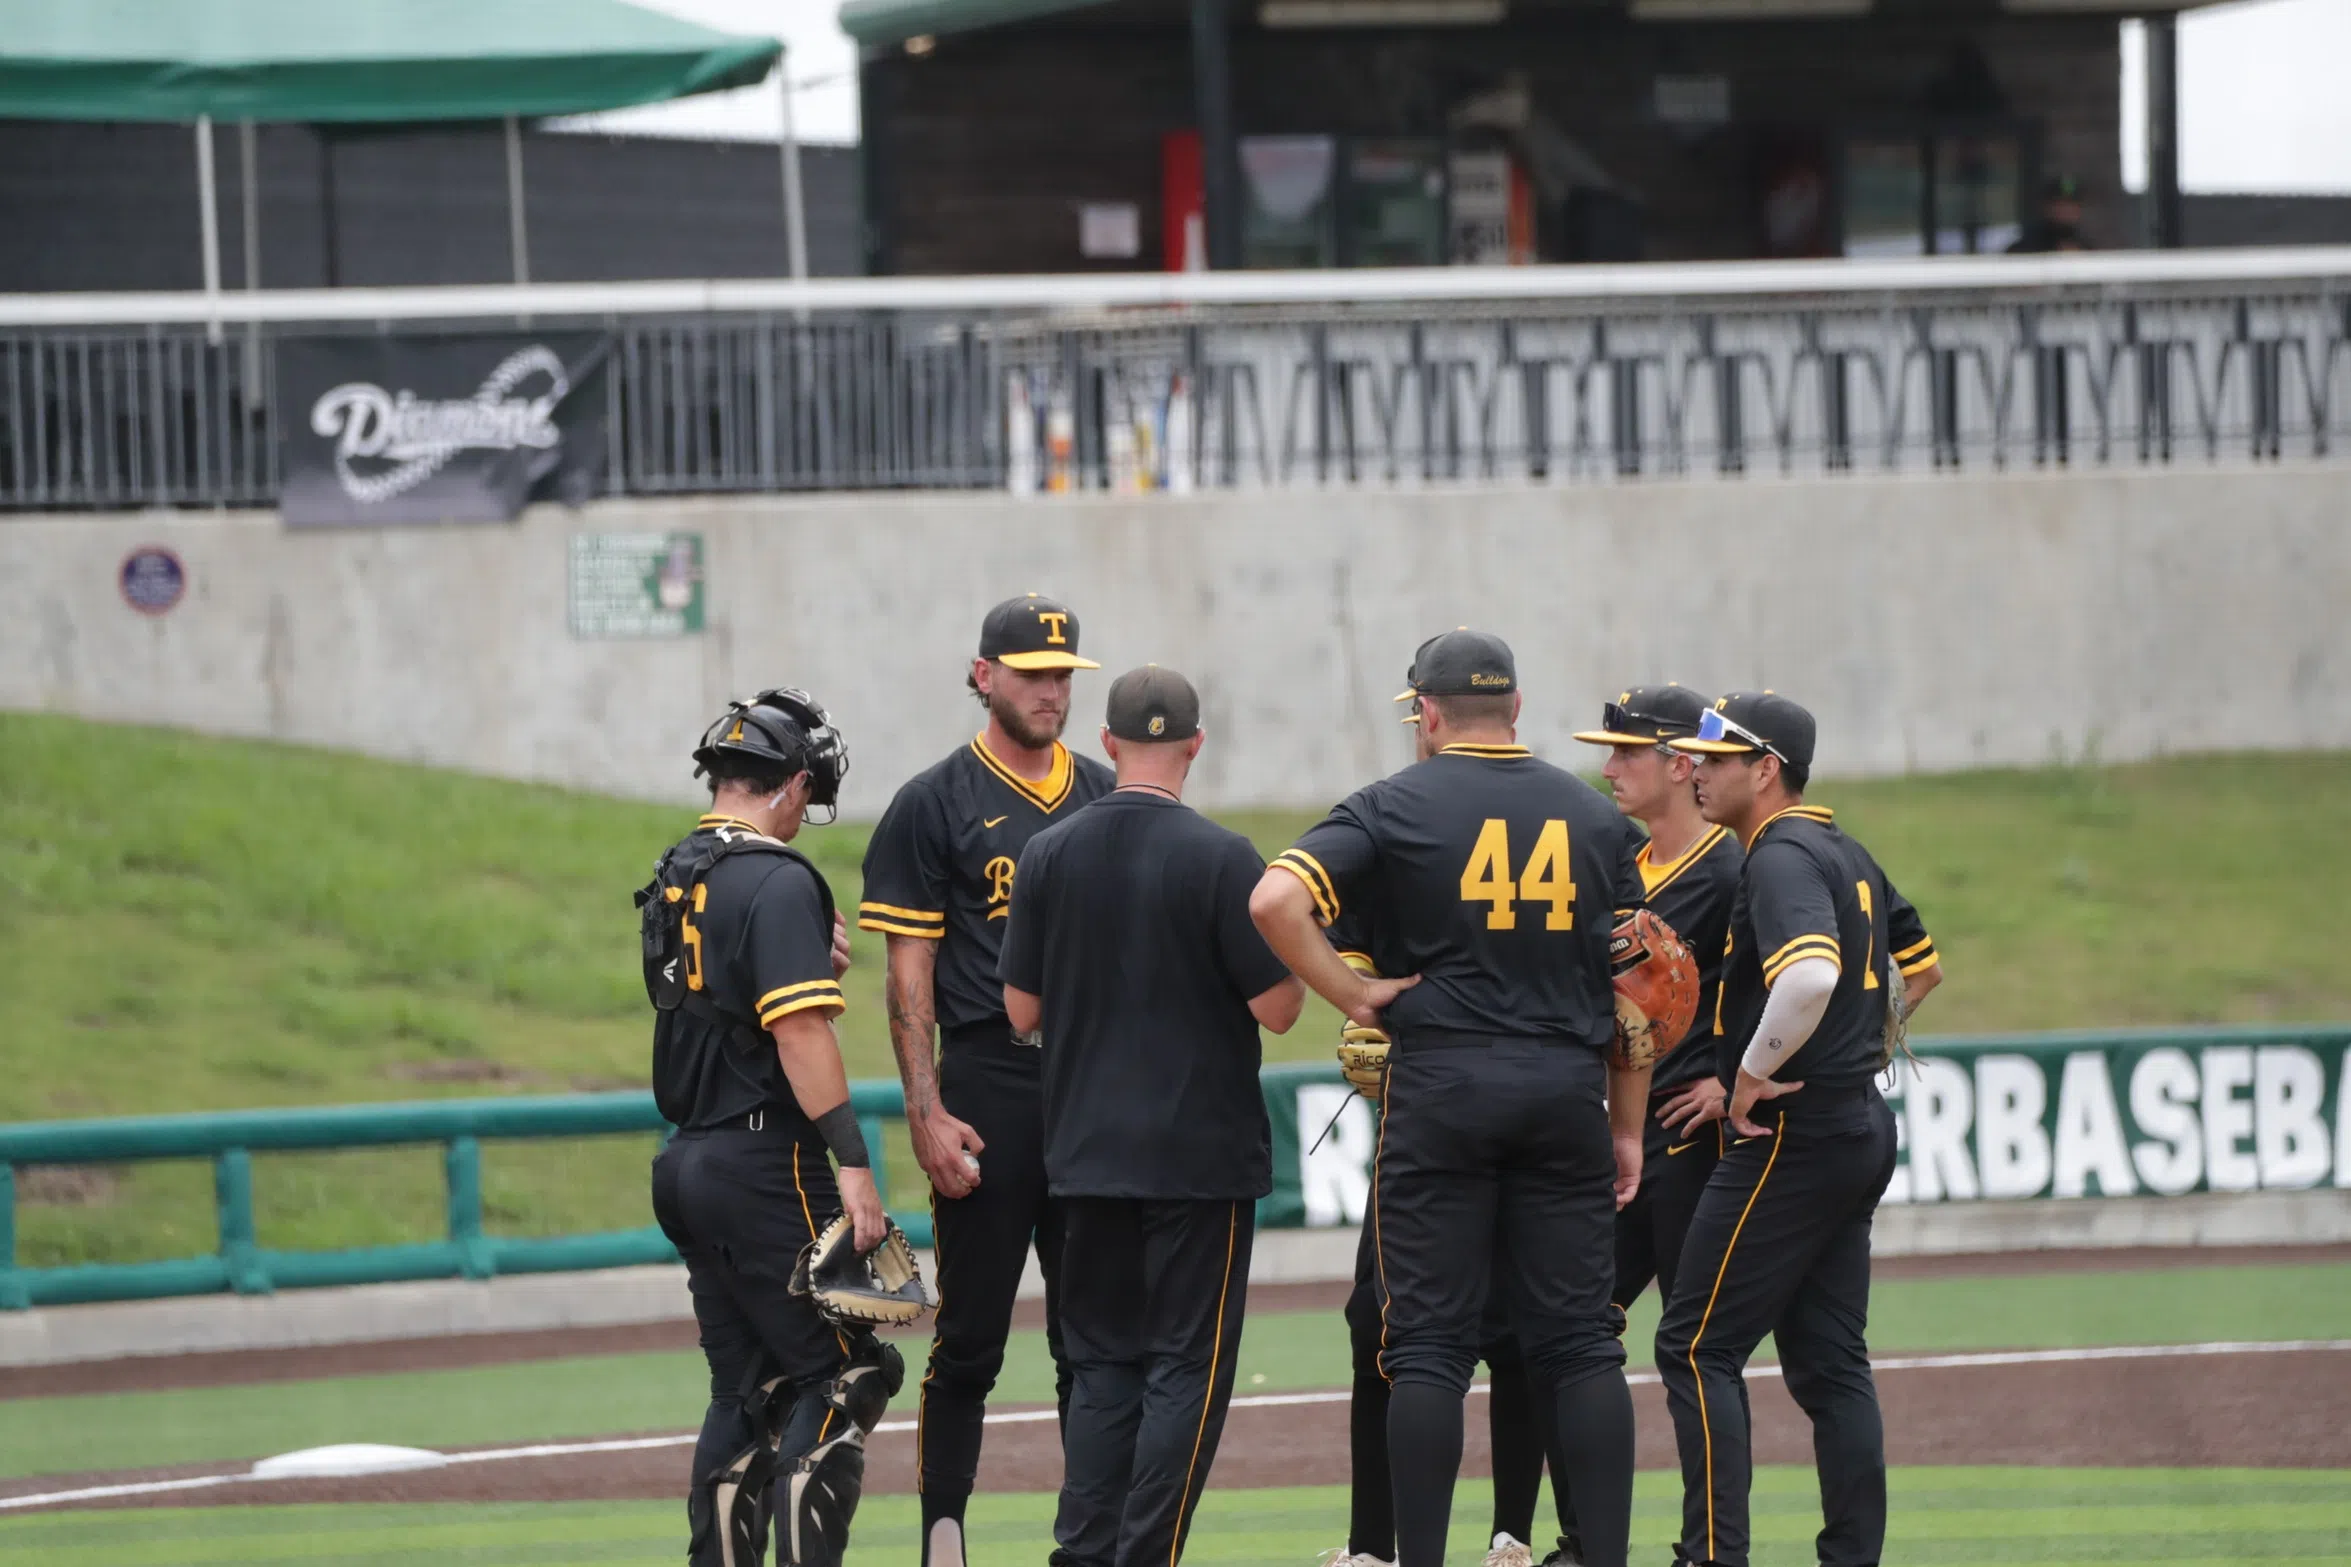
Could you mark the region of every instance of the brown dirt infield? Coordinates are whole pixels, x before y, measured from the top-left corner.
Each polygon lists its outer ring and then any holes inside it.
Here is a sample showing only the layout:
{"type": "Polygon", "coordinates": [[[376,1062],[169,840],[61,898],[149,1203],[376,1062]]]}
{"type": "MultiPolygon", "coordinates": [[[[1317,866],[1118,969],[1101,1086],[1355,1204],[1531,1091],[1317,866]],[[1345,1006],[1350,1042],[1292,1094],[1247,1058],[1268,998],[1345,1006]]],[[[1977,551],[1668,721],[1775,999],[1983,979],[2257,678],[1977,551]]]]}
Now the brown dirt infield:
{"type": "MultiPolygon", "coordinates": [[[[1889,1460],[1897,1464],[2000,1464],[2130,1466],[2351,1467],[2351,1351],[2300,1351],[1881,1371],[1889,1460]]],[[[84,1507],[275,1504],[299,1502],[674,1499],[684,1494],[689,1449],[676,1445],[628,1452],[521,1459],[346,1480],[276,1482],[75,1503],[84,1507]]],[[[1237,1487],[1345,1482],[1348,1477],[1346,1404],[1237,1407],[1230,1413],[1212,1484],[1237,1487]]],[[[1059,1482],[1061,1456],[1050,1419],[989,1428],[979,1486],[992,1491],[1051,1491],[1059,1482]]],[[[1775,1376],[1750,1380],[1756,1462],[1802,1464],[1812,1460],[1809,1426],[1775,1376]]],[[[884,1430],[872,1439],[867,1488],[878,1495],[913,1490],[912,1432],[884,1430]]],[[[1676,1461],[1661,1389],[1649,1382],[1636,1386],[1640,1468],[1669,1470],[1676,1461]]],[[[224,1471],[214,1465],[4,1482],[2,1496],[224,1471]]],[[[1483,1397],[1470,1400],[1464,1474],[1489,1473],[1483,1397]]]]}
{"type": "MultiPolygon", "coordinates": [[[[0,1368],[0,1400],[110,1392],[139,1392],[496,1365],[536,1360],[695,1348],[695,1329],[687,1320],[603,1327],[460,1335],[267,1350],[211,1352],[0,1368]]],[[[2351,1262],[2351,1243],[2310,1246],[2085,1250],[1899,1257],[1875,1260],[1872,1275],[1880,1280],[2295,1263],[2351,1262]]],[[[1258,1312],[1338,1310],[1353,1287],[1346,1281],[1251,1286],[1248,1309],[1258,1312]]],[[[1043,1302],[1025,1299],[1015,1306],[1015,1329],[1042,1329],[1043,1302]]],[[[927,1342],[927,1330],[911,1336],[927,1342]]]]}
{"type": "MultiPolygon", "coordinates": [[[[1878,1378],[1892,1463],[2351,1468],[2351,1351],[2323,1350],[1883,1370],[1878,1378]]],[[[633,1327],[489,1335],[265,1352],[213,1354],[0,1370],[0,1398],[258,1382],[481,1365],[552,1357],[693,1347],[691,1324],[665,1323],[633,1327]]],[[[682,1443],[624,1452],[515,1459],[356,1479],[240,1484],[69,1504],[80,1507],[280,1504],[299,1502],[674,1499],[683,1495],[690,1449],[682,1443]]],[[[1342,1483],[1348,1478],[1346,1403],[1237,1406],[1229,1416],[1213,1483],[1224,1486],[1342,1483]]],[[[2351,1246],[2210,1251],[2057,1253],[1883,1260],[1876,1271],[1884,1278],[2346,1259],[2351,1246]]],[[[1051,1491],[1060,1479],[1056,1426],[1047,1419],[990,1427],[979,1482],[984,1491],[1051,1491]]],[[[1750,1379],[1757,1462],[1811,1462],[1810,1428],[1775,1375],[1750,1379]]],[[[0,1497],[231,1472],[233,1465],[207,1465],[0,1481],[0,1497]]],[[[1670,1469],[1676,1461],[1661,1389],[1644,1379],[1635,1385],[1641,1468],[1670,1469]]],[[[871,1442],[867,1487],[878,1494],[913,1490],[913,1433],[883,1430],[871,1442]]],[[[1349,1286],[1328,1283],[1253,1288],[1250,1306],[1259,1311],[1337,1308],[1349,1286]]],[[[1470,1399],[1464,1474],[1490,1472],[1483,1397],[1470,1399]]],[[[1041,1326],[1039,1303],[1023,1302],[1019,1326],[1041,1326]]],[[[901,1399],[890,1418],[909,1419],[913,1404],[901,1399]]]]}

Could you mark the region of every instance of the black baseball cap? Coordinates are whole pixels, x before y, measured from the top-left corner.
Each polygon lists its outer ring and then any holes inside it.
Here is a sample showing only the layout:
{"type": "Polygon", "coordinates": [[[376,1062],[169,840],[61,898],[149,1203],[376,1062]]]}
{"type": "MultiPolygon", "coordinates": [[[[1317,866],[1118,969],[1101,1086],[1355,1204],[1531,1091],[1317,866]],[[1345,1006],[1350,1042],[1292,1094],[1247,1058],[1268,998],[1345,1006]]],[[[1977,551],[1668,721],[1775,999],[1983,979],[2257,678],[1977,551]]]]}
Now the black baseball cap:
{"type": "Polygon", "coordinates": [[[1064,605],[1033,593],[997,604],[984,618],[977,655],[1023,671],[1100,668],[1099,663],[1077,656],[1079,629],[1077,618],[1064,605]]]}
{"type": "Polygon", "coordinates": [[[1463,627],[1431,638],[1420,645],[1408,673],[1408,688],[1393,700],[1403,702],[1423,696],[1483,695],[1506,694],[1516,690],[1515,661],[1509,646],[1497,637],[1463,627]]]}
{"type": "Polygon", "coordinates": [[[1187,740],[1199,732],[1199,700],[1193,685],[1179,672],[1151,664],[1124,673],[1112,684],[1107,699],[1106,726],[1117,739],[1145,743],[1187,740]]]}
{"type": "Polygon", "coordinates": [[[1696,691],[1671,683],[1661,686],[1639,686],[1623,691],[1616,700],[1604,704],[1601,729],[1577,732],[1574,739],[1590,744],[1612,746],[1653,746],[1674,738],[1695,736],[1707,701],[1696,691]]]}
{"type": "Polygon", "coordinates": [[[1701,715],[1696,736],[1668,741],[1673,749],[1700,754],[1769,753],[1794,766],[1809,768],[1815,752],[1816,724],[1812,714],[1796,702],[1768,690],[1760,692],[1734,692],[1719,699],[1701,715]]]}

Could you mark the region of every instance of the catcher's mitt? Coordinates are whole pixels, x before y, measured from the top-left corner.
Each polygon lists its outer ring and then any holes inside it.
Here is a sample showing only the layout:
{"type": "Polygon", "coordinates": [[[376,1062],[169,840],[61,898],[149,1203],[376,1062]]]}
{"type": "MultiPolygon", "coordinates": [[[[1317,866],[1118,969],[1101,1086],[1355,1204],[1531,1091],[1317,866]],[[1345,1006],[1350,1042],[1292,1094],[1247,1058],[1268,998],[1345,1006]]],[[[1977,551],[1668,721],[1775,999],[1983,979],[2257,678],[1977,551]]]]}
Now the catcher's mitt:
{"type": "Polygon", "coordinates": [[[924,1286],[912,1248],[895,1222],[886,1222],[884,1238],[872,1252],[861,1255],[855,1251],[853,1225],[845,1214],[835,1217],[802,1252],[789,1285],[794,1295],[812,1298],[820,1314],[838,1325],[871,1327],[908,1325],[936,1304],[924,1286]]]}
{"type": "Polygon", "coordinates": [[[1683,942],[1657,914],[1643,908],[1618,924],[1610,935],[1610,957],[1617,1016],[1616,1036],[1610,1059],[1615,1066],[1636,1070],[1652,1065],[1681,1043],[1695,1019],[1699,994],[1699,966],[1683,942]]]}
{"type": "MultiPolygon", "coordinates": [[[[1337,1055],[1342,1074],[1357,1093],[1376,1103],[1382,1099],[1391,1041],[1385,1031],[1344,1019],[1337,1055]]],[[[1341,956],[1351,969],[1368,977],[1377,977],[1368,957],[1358,952],[1342,952],[1341,956]]]]}

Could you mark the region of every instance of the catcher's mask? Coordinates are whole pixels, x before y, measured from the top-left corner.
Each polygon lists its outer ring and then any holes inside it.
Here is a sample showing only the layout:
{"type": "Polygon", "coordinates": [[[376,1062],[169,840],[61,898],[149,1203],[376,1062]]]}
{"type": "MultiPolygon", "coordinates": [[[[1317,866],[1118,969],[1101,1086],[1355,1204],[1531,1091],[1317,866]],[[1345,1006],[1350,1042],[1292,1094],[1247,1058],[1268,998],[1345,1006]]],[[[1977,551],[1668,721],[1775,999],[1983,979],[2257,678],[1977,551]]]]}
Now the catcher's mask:
{"type": "Polygon", "coordinates": [[[768,688],[750,698],[730,702],[727,712],[711,725],[693,754],[699,779],[723,756],[739,756],[779,765],[789,773],[807,772],[810,776],[809,823],[824,825],[837,819],[839,787],[849,765],[845,742],[822,706],[807,691],[796,688],[768,688]],[[826,813],[820,817],[814,813],[820,806],[826,813]]]}

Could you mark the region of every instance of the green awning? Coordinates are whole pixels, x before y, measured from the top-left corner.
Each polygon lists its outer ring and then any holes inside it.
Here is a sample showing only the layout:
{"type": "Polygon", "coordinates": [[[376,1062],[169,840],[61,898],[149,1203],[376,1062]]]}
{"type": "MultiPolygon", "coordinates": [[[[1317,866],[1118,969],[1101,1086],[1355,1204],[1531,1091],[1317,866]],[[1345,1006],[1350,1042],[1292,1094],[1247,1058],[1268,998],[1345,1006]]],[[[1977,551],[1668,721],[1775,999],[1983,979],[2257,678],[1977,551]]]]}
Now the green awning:
{"type": "Polygon", "coordinates": [[[774,39],[727,35],[615,0],[0,0],[0,117],[109,121],[189,121],[205,114],[224,121],[384,122],[545,116],[606,110],[758,83],[783,49],[774,39]]]}
{"type": "Polygon", "coordinates": [[[845,0],[838,14],[839,26],[862,46],[888,46],[922,35],[950,34],[1032,19],[1083,8],[1102,0],[845,0]]]}

